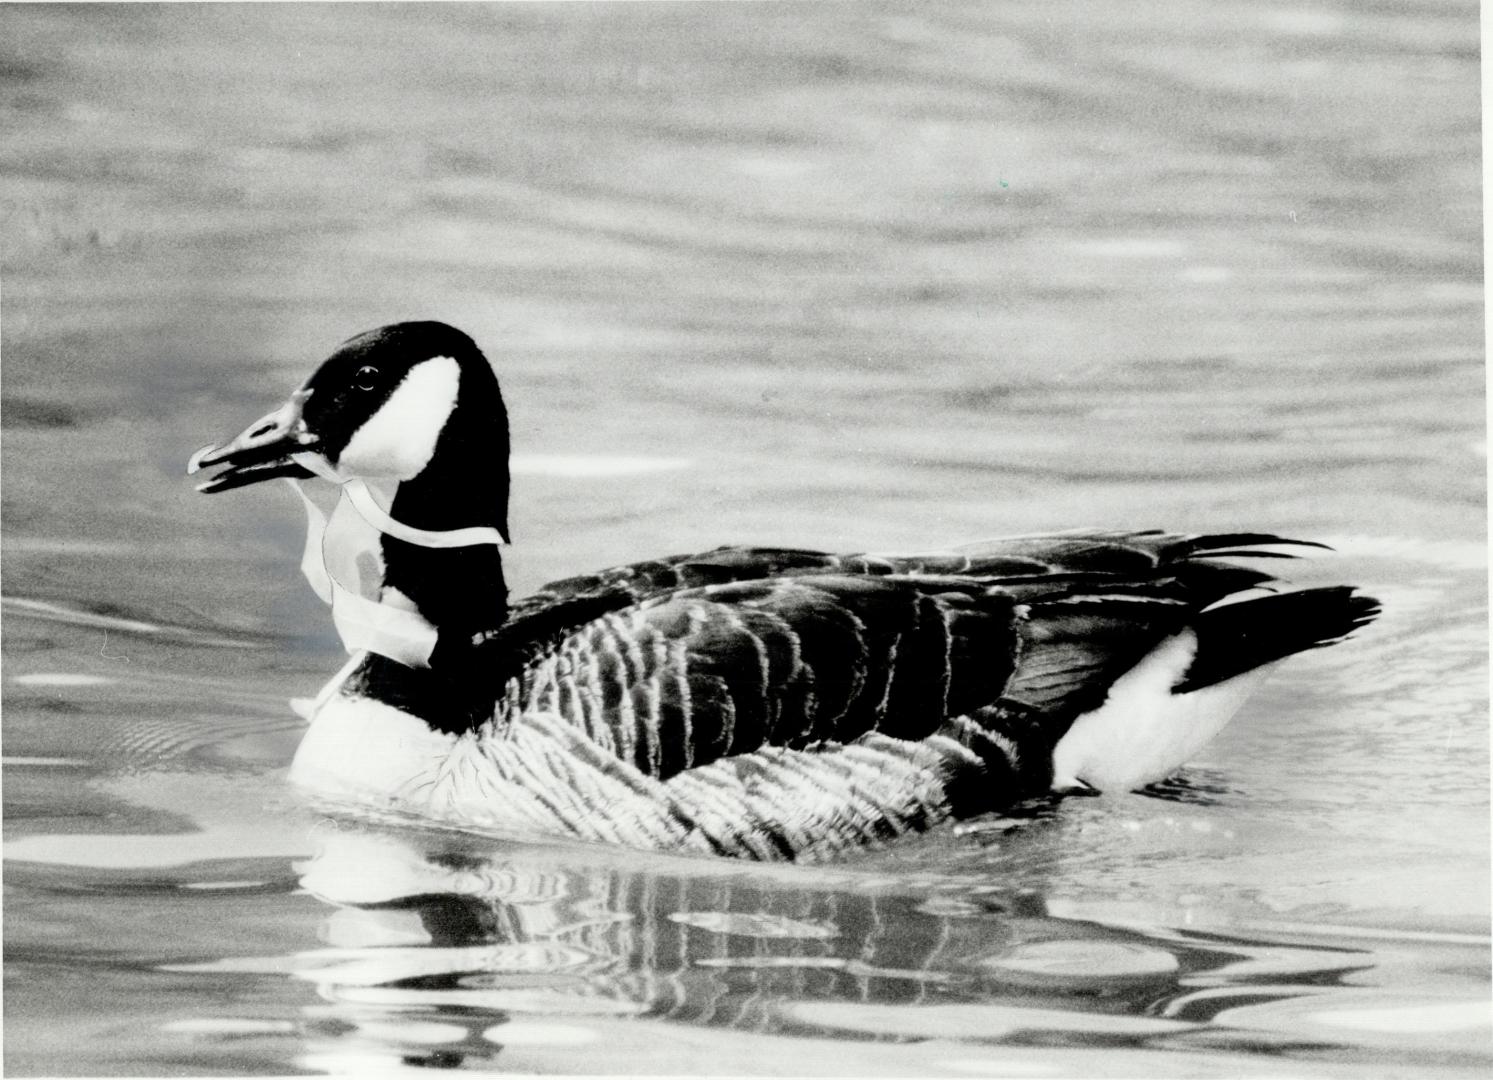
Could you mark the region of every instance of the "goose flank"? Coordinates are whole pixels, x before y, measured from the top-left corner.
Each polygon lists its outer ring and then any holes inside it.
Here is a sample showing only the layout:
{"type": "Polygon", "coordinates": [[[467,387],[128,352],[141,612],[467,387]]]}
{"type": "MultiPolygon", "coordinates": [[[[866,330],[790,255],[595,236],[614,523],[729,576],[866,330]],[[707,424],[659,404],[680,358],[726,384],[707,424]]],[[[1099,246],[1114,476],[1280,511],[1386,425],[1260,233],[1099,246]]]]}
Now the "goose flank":
{"type": "Polygon", "coordinates": [[[334,583],[333,612],[348,644],[353,658],[307,709],[310,726],[292,765],[291,780],[324,797],[471,827],[521,828],[628,845],[767,859],[796,858],[914,832],[1046,795],[1129,790],[1170,776],[1216,734],[1269,671],[1291,654],[1337,642],[1378,615],[1378,602],[1345,586],[1282,591],[1267,573],[1223,559],[1322,546],[1255,532],[1208,535],[1094,530],[1012,538],[922,555],[833,554],[789,548],[726,547],[633,564],[554,582],[510,604],[501,564],[509,491],[507,411],[491,366],[471,338],[444,323],[410,321],[350,338],[283,405],[226,443],[198,451],[188,469],[219,468],[198,490],[216,493],[274,478],[334,480],[351,506],[377,527],[368,549],[378,571],[362,600],[334,583]],[[387,507],[358,500],[365,479],[395,485],[387,507]]]}

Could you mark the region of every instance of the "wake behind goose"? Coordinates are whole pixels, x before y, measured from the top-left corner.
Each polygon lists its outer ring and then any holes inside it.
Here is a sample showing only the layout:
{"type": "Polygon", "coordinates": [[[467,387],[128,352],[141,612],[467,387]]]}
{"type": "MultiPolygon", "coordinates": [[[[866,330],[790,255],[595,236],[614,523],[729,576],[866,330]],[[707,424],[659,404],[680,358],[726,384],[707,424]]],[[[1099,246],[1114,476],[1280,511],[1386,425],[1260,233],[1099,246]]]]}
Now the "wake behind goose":
{"type": "Polygon", "coordinates": [[[1128,790],[1169,776],[1217,733],[1261,680],[1285,656],[1336,642],[1377,615],[1378,602],[1344,586],[1277,592],[1269,575],[1219,558],[1279,554],[1278,546],[1315,546],[1258,532],[1215,535],[1089,531],[1011,538],[953,551],[909,556],[839,555],[797,549],[729,547],[632,564],[553,583],[510,605],[499,550],[507,541],[509,436],[506,409],[491,366],[471,338],[442,323],[390,324],[345,341],[285,404],[228,442],[194,454],[188,468],[224,467],[198,489],[211,494],[273,478],[327,478],[343,491],[329,521],[307,500],[310,528],[304,572],[331,609],[352,659],[311,703],[291,779],[317,794],[468,826],[515,826],[622,844],[769,859],[792,858],[913,832],[1051,793],[1128,790]],[[397,483],[387,504],[365,481],[397,483]]]}

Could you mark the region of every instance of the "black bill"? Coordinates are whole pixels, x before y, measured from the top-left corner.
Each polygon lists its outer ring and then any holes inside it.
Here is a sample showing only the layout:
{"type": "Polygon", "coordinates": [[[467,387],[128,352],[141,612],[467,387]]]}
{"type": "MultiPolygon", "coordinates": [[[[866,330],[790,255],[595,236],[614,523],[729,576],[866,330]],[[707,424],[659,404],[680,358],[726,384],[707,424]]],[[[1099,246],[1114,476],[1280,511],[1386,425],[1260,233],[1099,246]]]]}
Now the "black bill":
{"type": "Polygon", "coordinates": [[[299,391],[280,409],[257,420],[226,444],[205,446],[193,454],[187,465],[187,474],[191,475],[207,467],[226,466],[223,470],[197,486],[198,491],[211,494],[279,477],[306,478],[315,474],[290,458],[292,454],[315,451],[318,439],[306,429],[301,410],[309,392],[299,391]]]}

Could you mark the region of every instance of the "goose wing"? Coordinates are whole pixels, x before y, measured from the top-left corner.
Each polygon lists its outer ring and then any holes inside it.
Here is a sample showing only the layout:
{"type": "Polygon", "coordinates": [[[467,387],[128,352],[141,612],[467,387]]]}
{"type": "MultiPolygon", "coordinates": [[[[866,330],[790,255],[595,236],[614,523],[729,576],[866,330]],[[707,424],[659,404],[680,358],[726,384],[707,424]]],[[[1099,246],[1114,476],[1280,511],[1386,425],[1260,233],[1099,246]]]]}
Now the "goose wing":
{"type": "MultiPolygon", "coordinates": [[[[1182,538],[1143,543],[1091,534],[1007,575],[987,572],[1033,556],[1002,549],[919,557],[918,569],[881,557],[791,553],[836,562],[695,587],[662,586],[641,601],[623,600],[565,631],[511,675],[500,709],[552,712],[646,775],[661,778],[771,746],[795,750],[850,742],[872,734],[916,742],[937,734],[956,739],[1012,785],[1042,789],[1046,754],[1031,754],[1032,746],[1050,748],[1077,715],[1102,703],[1111,683],[1156,645],[1221,597],[1267,580],[1258,570],[1190,559],[1200,548],[1182,538]],[[1135,565],[1133,572],[1066,568],[1084,560],[1135,565]],[[967,572],[948,574],[953,560],[967,572]]],[[[754,572],[782,553],[729,549],[681,559],[658,577],[691,573],[693,565],[743,566],[754,572]]],[[[585,587],[557,604],[586,600],[612,604],[617,590],[638,588],[639,574],[619,575],[621,581],[585,587]]]]}
{"type": "Polygon", "coordinates": [[[937,821],[1005,807],[1051,789],[1054,748],[1079,718],[1100,712],[1113,685],[1185,627],[1198,650],[1170,692],[1183,695],[1291,653],[1335,640],[1373,617],[1376,603],[1343,587],[1218,601],[1270,581],[1264,572],[1205,557],[1255,553],[1253,545],[1287,543],[1261,534],[1192,537],[1158,533],[1085,533],[1003,540],[930,555],[897,557],[731,548],[621,568],[557,584],[521,618],[542,633],[514,644],[490,739],[479,743],[504,777],[527,778],[530,791],[581,792],[567,802],[555,795],[535,811],[546,824],[558,820],[579,836],[766,858],[790,858],[925,828],[937,821]]]}
{"type": "Polygon", "coordinates": [[[1058,533],[1000,538],[945,550],[910,554],[833,554],[810,549],[725,546],[701,553],[671,555],[550,582],[512,605],[503,637],[508,650],[548,646],[567,632],[603,614],[686,589],[743,581],[830,574],[861,575],[952,575],[983,579],[1047,576],[1076,571],[1105,574],[1142,573],[1201,556],[1293,557],[1264,546],[1320,547],[1324,545],[1259,533],[1193,535],[1151,531],[1076,530],[1058,533]]]}

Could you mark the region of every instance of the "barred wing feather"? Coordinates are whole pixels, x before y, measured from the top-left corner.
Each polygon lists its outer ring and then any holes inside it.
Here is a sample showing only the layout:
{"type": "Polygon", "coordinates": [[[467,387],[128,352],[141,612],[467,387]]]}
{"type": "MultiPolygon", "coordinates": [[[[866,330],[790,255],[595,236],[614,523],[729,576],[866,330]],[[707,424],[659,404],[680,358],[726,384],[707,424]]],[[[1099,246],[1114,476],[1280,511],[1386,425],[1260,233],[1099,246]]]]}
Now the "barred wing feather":
{"type": "Polygon", "coordinates": [[[1090,531],[995,541],[923,555],[836,555],[796,549],[730,548],[639,563],[554,583],[519,604],[489,653],[505,687],[481,743],[490,768],[528,790],[616,791],[615,796],[549,804],[572,833],[771,858],[836,848],[1010,805],[1051,789],[1053,750],[1079,719],[1101,711],[1114,684],[1164,644],[1190,634],[1205,645],[1177,676],[1172,693],[1184,694],[1342,635],[1374,616],[1375,602],[1344,589],[1312,589],[1218,604],[1272,580],[1262,571],[1215,559],[1294,543],[1268,534],[1187,535],[1090,531]],[[553,784],[518,780],[535,769],[557,771],[553,784]]]}

